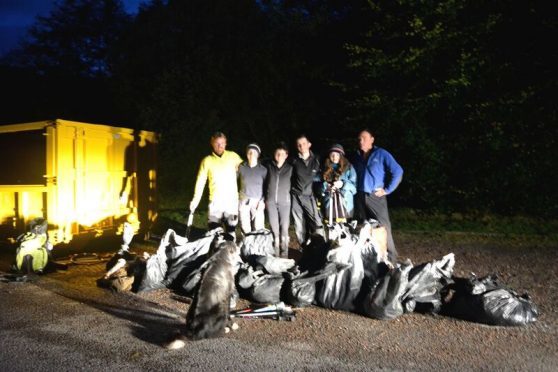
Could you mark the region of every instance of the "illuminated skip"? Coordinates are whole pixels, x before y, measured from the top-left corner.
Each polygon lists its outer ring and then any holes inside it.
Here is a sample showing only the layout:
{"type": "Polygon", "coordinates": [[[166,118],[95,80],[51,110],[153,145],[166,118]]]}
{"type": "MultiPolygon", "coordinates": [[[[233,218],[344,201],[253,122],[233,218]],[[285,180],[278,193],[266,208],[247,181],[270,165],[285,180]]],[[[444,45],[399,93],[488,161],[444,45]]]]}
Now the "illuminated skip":
{"type": "Polygon", "coordinates": [[[0,234],[15,236],[24,231],[26,223],[37,216],[49,220],[49,234],[53,243],[68,242],[76,235],[87,233],[99,234],[100,232],[119,229],[126,220],[137,232],[146,230],[157,210],[156,189],[156,147],[159,139],[156,133],[125,128],[69,121],[58,119],[56,120],[0,126],[0,156],[10,164],[0,174],[0,234]]]}

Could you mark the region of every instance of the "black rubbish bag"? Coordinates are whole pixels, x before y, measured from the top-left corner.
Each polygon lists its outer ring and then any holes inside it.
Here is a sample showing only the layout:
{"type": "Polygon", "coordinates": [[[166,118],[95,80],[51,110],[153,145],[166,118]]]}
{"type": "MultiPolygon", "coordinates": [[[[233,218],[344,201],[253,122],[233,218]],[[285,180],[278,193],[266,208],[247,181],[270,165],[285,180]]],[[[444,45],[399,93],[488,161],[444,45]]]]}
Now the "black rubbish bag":
{"type": "Polygon", "coordinates": [[[326,242],[323,236],[316,234],[311,234],[309,243],[303,247],[302,255],[298,263],[301,271],[307,271],[312,272],[317,271],[323,268],[327,261],[327,255],[331,247],[330,244],[332,242],[326,242]]]}
{"type": "MultiPolygon", "coordinates": [[[[391,270],[385,275],[381,277],[373,284],[364,299],[363,308],[364,314],[375,319],[386,320],[393,319],[401,316],[404,312],[402,301],[402,297],[407,287],[409,273],[412,267],[411,263],[407,262],[391,270]]],[[[383,263],[379,265],[384,267],[384,272],[388,267],[383,263]]]]}
{"type": "Polygon", "coordinates": [[[267,274],[262,270],[254,270],[254,268],[248,264],[244,263],[240,267],[235,278],[240,297],[256,303],[276,303],[280,301],[282,287],[285,279],[282,274],[267,274]]]}
{"type": "Polygon", "coordinates": [[[316,294],[316,283],[321,281],[331,275],[337,274],[340,271],[348,268],[351,266],[337,263],[328,263],[323,269],[313,273],[306,272],[296,275],[287,275],[287,282],[285,285],[286,288],[284,296],[284,301],[290,305],[297,307],[303,307],[311,305],[314,302],[316,294]]]}
{"type": "Polygon", "coordinates": [[[258,270],[262,270],[269,274],[280,274],[288,271],[294,268],[295,264],[295,260],[277,257],[269,256],[249,256],[245,261],[258,270]]]}
{"type": "Polygon", "coordinates": [[[472,277],[468,279],[462,278],[454,278],[454,283],[446,288],[446,294],[450,299],[443,307],[443,314],[449,316],[471,321],[490,325],[507,326],[522,326],[536,321],[539,315],[539,311],[527,294],[520,296],[514,291],[500,284],[494,274],[481,278],[472,277]]]}
{"type": "Polygon", "coordinates": [[[182,291],[185,295],[189,296],[193,296],[198,286],[202,279],[204,273],[211,261],[207,259],[207,254],[198,259],[198,262],[201,262],[197,268],[190,272],[188,271],[184,271],[190,273],[182,280],[176,280],[181,283],[175,287],[182,291]]]}
{"type": "Polygon", "coordinates": [[[165,255],[164,250],[158,251],[157,254],[151,256],[146,263],[146,269],[138,289],[138,292],[142,292],[164,288],[166,287],[165,278],[168,267],[166,253],[165,255]]]}
{"type": "Polygon", "coordinates": [[[212,244],[222,229],[211,230],[206,236],[198,240],[189,242],[187,239],[177,234],[173,230],[169,229],[162,238],[157,252],[148,259],[145,272],[138,288],[138,292],[160,289],[168,287],[172,283],[178,278],[182,279],[191,272],[198,268],[206,259],[212,244]]]}
{"type": "Polygon", "coordinates": [[[364,277],[364,269],[360,250],[356,249],[353,239],[346,239],[341,241],[340,246],[329,251],[327,257],[328,261],[338,264],[345,265],[345,269],[327,277],[317,285],[316,298],[316,304],[322,307],[348,311],[352,311],[356,309],[356,305],[355,301],[360,293],[364,277]]]}
{"type": "Polygon", "coordinates": [[[264,274],[263,270],[256,270],[250,265],[246,263],[242,263],[240,267],[235,278],[238,287],[246,290],[252,287],[257,278],[264,274]]]}
{"type": "Polygon", "coordinates": [[[250,256],[254,255],[259,256],[275,256],[275,250],[273,244],[273,236],[270,230],[264,229],[260,230],[254,231],[246,234],[243,240],[240,245],[241,256],[243,260],[250,256]]]}
{"type": "Polygon", "coordinates": [[[258,303],[277,303],[281,301],[281,290],[285,279],[284,279],[282,275],[277,275],[265,274],[256,279],[252,286],[249,290],[248,300],[258,303]]]}
{"type": "Polygon", "coordinates": [[[410,271],[407,287],[402,297],[405,312],[412,312],[414,311],[424,313],[428,312],[433,313],[437,313],[441,310],[442,304],[442,299],[441,290],[452,282],[452,275],[455,262],[454,254],[450,253],[439,260],[435,260],[431,262],[415,266],[410,271]]]}
{"type": "Polygon", "coordinates": [[[286,292],[285,298],[285,302],[295,307],[303,307],[308,306],[312,304],[314,300],[316,291],[316,281],[311,278],[301,278],[289,282],[286,292]]]}

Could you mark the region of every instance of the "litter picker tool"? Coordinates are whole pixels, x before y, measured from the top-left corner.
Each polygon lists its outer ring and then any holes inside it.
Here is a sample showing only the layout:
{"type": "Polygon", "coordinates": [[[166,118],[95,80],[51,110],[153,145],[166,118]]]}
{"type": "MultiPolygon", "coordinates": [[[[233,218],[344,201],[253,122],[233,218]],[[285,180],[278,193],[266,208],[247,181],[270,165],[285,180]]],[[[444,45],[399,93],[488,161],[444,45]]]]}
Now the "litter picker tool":
{"type": "Polygon", "coordinates": [[[187,220],[186,225],[185,237],[188,238],[190,237],[191,229],[191,228],[193,224],[194,211],[190,210],[188,216],[187,220]]]}

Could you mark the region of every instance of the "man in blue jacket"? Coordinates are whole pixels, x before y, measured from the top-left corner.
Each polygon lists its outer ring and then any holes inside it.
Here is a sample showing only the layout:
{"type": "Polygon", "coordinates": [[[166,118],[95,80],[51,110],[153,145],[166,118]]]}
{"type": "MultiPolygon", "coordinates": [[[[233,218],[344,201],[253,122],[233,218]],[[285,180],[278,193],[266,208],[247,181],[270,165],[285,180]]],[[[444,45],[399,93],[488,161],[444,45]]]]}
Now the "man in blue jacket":
{"type": "Polygon", "coordinates": [[[359,145],[359,150],[351,160],[357,174],[357,193],[355,197],[355,215],[360,222],[366,219],[371,218],[378,220],[381,225],[385,226],[387,233],[387,243],[390,262],[395,262],[397,255],[392,235],[386,196],[392,193],[398,186],[402,180],[403,170],[390,153],[384,149],[374,145],[374,135],[369,129],[365,129],[360,132],[358,137],[359,145]]]}

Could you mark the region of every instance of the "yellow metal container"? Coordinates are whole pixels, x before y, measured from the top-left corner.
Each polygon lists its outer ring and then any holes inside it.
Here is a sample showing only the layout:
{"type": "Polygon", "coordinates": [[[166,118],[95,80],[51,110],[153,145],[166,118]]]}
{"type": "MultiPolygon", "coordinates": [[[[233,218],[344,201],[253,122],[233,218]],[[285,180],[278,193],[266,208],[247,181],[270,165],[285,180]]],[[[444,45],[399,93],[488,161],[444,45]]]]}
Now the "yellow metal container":
{"type": "Polygon", "coordinates": [[[156,215],[157,208],[156,191],[156,146],[159,138],[155,133],[111,126],[58,120],[0,126],[0,155],[4,165],[0,177],[0,235],[14,237],[25,231],[26,223],[36,217],[45,217],[49,223],[49,236],[53,243],[68,242],[76,235],[87,233],[101,234],[108,230],[118,230],[126,219],[142,232],[146,232],[156,215]]]}

